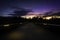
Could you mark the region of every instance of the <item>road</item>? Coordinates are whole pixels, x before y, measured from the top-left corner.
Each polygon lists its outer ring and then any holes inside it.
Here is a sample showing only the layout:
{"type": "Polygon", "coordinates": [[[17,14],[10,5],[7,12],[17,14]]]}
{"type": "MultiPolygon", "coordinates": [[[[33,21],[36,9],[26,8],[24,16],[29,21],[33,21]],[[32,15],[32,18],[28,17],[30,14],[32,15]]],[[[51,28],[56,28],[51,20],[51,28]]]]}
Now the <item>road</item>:
{"type": "Polygon", "coordinates": [[[20,39],[27,40],[58,40],[59,38],[60,37],[56,37],[52,32],[48,31],[43,28],[41,28],[41,27],[34,24],[35,23],[29,22],[31,23],[27,23],[20,27],[19,27],[15,30],[10,33],[7,34],[5,38],[8,40],[14,40],[12,39],[16,40],[20,39]],[[16,37],[15,38],[15,36],[16,36],[16,37]]]}

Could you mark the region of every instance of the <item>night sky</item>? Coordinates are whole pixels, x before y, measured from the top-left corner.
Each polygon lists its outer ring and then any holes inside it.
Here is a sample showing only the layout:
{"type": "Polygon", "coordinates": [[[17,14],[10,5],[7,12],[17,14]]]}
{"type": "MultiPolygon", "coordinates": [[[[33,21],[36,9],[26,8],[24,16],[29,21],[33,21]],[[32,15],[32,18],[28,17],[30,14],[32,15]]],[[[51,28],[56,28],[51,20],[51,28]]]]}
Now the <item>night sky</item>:
{"type": "Polygon", "coordinates": [[[60,0],[0,0],[0,15],[3,16],[8,16],[8,14],[13,14],[13,13],[17,8],[21,8],[30,9],[35,12],[37,12],[34,14],[38,14],[36,13],[40,14],[38,13],[43,14],[46,12],[48,12],[52,10],[52,9],[56,10],[60,9],[60,0]]]}

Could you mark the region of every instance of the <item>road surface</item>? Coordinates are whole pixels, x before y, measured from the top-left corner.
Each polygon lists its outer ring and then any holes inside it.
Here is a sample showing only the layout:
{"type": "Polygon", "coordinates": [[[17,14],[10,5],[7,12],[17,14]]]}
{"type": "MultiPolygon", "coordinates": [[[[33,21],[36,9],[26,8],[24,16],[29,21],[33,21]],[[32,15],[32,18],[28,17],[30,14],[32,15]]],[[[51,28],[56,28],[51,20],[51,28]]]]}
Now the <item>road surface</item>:
{"type": "Polygon", "coordinates": [[[56,37],[53,33],[48,31],[43,28],[42,28],[39,26],[38,26],[31,22],[32,23],[27,23],[22,26],[17,28],[17,29],[7,34],[5,37],[6,40],[60,40],[58,38],[60,37],[56,37]]]}

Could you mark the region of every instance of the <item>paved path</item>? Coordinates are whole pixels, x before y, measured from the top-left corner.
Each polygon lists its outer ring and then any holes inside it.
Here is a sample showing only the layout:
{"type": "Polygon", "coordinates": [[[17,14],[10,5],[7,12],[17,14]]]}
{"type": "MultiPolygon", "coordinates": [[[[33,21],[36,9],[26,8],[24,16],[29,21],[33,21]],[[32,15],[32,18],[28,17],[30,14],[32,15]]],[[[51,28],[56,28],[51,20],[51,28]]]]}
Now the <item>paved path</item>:
{"type": "MultiPolygon", "coordinates": [[[[22,28],[21,32],[22,30],[25,34],[27,39],[28,38],[30,40],[34,40],[32,39],[37,40],[39,40],[37,39],[42,40],[53,40],[55,38],[53,34],[51,32],[47,31],[44,29],[40,27],[39,27],[33,23],[28,23],[26,24],[21,27],[22,28]]],[[[19,31],[19,28],[18,29],[19,31]]]]}
{"type": "MultiPolygon", "coordinates": [[[[20,35],[19,37],[21,37],[22,36],[23,39],[25,39],[25,40],[58,40],[58,37],[55,37],[54,34],[51,33],[52,32],[46,31],[46,30],[40,27],[38,27],[38,26],[31,22],[31,23],[27,23],[23,25],[23,26],[16,29],[16,30],[10,33],[9,35],[12,35],[15,34],[16,35],[16,34],[19,34],[20,35]],[[15,34],[16,33],[16,34],[15,34]]],[[[15,40],[17,40],[16,38],[15,40]]],[[[9,36],[8,37],[9,37],[9,36]]],[[[17,37],[16,37],[17,38],[17,37]]]]}

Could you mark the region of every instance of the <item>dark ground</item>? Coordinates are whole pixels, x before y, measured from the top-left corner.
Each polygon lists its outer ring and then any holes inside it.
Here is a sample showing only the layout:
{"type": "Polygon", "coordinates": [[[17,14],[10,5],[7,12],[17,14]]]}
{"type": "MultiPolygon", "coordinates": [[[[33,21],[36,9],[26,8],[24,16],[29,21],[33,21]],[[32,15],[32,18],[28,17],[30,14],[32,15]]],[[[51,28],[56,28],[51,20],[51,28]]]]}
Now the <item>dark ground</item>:
{"type": "MultiPolygon", "coordinates": [[[[1,40],[60,40],[60,36],[59,35],[52,32],[46,29],[43,28],[46,26],[42,27],[41,25],[39,26],[32,22],[28,22],[24,24],[23,25],[18,27],[12,31],[6,33],[5,29],[4,31],[1,32],[4,33],[0,35],[2,35],[1,38],[0,36],[1,40]]],[[[50,30],[51,30],[51,29],[50,28],[50,30]]],[[[57,32],[56,31],[56,33],[57,33],[57,32]]]]}

